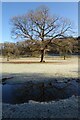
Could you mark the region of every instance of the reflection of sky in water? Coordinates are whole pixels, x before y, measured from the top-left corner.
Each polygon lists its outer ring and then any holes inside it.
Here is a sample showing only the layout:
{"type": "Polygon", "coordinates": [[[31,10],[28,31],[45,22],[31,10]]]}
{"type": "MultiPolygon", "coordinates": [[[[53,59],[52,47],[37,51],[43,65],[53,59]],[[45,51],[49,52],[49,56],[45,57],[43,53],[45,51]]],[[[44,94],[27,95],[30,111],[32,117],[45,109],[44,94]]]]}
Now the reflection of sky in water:
{"type": "Polygon", "coordinates": [[[16,87],[17,89],[19,85],[16,85],[12,84],[14,85],[8,84],[6,84],[2,86],[2,98],[4,102],[9,103],[13,103],[15,99],[15,95],[16,87]]]}
{"type": "Polygon", "coordinates": [[[0,103],[2,100],[2,85],[0,83],[0,103]]]}
{"type": "Polygon", "coordinates": [[[0,83],[0,120],[2,119],[2,85],[0,83]]]}

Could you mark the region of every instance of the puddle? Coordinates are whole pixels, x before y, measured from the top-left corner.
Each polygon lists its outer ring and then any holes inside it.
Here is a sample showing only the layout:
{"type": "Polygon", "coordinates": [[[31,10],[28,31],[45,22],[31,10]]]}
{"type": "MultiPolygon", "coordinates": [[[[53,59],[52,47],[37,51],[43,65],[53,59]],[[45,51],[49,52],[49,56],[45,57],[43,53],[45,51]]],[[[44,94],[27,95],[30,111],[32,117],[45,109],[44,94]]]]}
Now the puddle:
{"type": "Polygon", "coordinates": [[[48,102],[54,100],[54,101],[62,99],[65,99],[71,97],[73,95],[77,96],[80,95],[80,86],[77,84],[79,83],[74,80],[71,80],[73,81],[67,83],[61,82],[55,82],[51,83],[53,82],[42,83],[38,82],[40,83],[27,82],[26,84],[3,84],[2,87],[2,101],[3,103],[18,104],[22,103],[29,102],[29,100],[32,100],[40,102],[48,102]]]}

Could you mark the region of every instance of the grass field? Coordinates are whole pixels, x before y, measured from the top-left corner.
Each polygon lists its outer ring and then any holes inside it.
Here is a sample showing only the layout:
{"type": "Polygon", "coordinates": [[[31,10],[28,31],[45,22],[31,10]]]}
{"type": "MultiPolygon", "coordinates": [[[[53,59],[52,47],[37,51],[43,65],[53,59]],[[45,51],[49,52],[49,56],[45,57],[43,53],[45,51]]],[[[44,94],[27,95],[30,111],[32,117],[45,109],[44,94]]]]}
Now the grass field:
{"type": "MultiPolygon", "coordinates": [[[[29,61],[33,61],[36,59],[31,58],[25,59],[11,60],[14,61],[14,64],[13,62],[11,63],[7,62],[9,63],[3,63],[2,66],[2,72],[4,76],[6,75],[10,75],[19,76],[20,78],[19,80],[38,80],[42,78],[44,79],[45,76],[47,80],[47,78],[49,78],[58,77],[56,78],[60,77],[58,78],[63,77],[72,77],[70,78],[78,77],[78,58],[76,57],[72,58],[69,58],[65,60],[59,59],[60,60],[56,59],[52,59],[50,58],[49,60],[49,57],[46,61],[48,62],[42,63],[36,63],[30,62],[29,64],[29,61]],[[20,63],[23,61],[25,62],[25,61],[28,63],[20,63]],[[15,62],[16,60],[17,62],[16,64],[15,62]],[[23,76],[23,79],[22,78],[23,76]]],[[[39,61],[39,59],[38,57],[36,61],[39,61]]]]}

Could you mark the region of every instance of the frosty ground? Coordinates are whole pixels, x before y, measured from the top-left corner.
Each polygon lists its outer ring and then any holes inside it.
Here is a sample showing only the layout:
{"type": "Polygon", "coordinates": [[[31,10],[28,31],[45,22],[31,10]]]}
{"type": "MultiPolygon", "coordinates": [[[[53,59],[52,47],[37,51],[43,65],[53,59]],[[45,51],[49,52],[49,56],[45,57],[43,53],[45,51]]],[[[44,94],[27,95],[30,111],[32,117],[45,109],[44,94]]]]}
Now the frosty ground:
{"type": "MultiPolygon", "coordinates": [[[[78,58],[76,57],[72,58],[69,58],[64,61],[65,60],[59,59],[61,60],[55,59],[51,59],[45,60],[50,62],[52,63],[31,63],[21,64],[5,63],[2,65],[2,69],[3,77],[9,76],[13,76],[13,79],[10,79],[6,81],[8,84],[21,83],[28,81],[41,81],[54,80],[54,78],[58,80],[59,81],[63,81],[68,78],[77,78],[78,76],[78,58]]],[[[4,104],[3,102],[3,117],[6,118],[77,118],[78,116],[78,97],[72,96],[71,98],[63,100],[57,101],[46,102],[42,102],[30,101],[29,103],[19,104],[21,105],[15,104],[17,105],[4,104]]],[[[34,61],[34,59],[32,59],[30,60],[34,61]]],[[[19,60],[21,61],[22,60],[23,62],[23,59],[19,60]]],[[[27,60],[28,62],[28,59],[27,60]]],[[[39,62],[39,59],[38,60],[39,62]]]]}

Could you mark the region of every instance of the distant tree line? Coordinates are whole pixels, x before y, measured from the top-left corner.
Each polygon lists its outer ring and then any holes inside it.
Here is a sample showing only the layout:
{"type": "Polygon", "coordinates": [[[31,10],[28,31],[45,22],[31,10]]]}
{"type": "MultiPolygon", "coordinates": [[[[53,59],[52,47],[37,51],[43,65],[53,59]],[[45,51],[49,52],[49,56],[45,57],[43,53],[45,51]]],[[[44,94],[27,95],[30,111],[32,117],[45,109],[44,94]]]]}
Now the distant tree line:
{"type": "MultiPolygon", "coordinates": [[[[39,41],[33,40],[24,40],[26,41],[21,41],[20,43],[20,41],[15,43],[9,42],[1,43],[0,46],[0,52],[2,55],[2,56],[7,58],[7,60],[8,62],[10,58],[26,57],[40,57],[41,55],[41,49],[40,51],[41,47],[40,49],[42,43],[40,42],[42,41],[37,40],[39,41]]],[[[78,49],[79,51],[78,44],[79,39],[70,37],[68,38],[63,39],[65,38],[57,38],[52,42],[48,46],[45,50],[45,54],[49,54],[48,55],[55,53],[54,54],[62,55],[64,58],[65,60],[66,55],[71,54],[78,54],[78,49]]],[[[45,45],[48,40],[45,40],[44,42],[44,46],[45,45]]]]}

